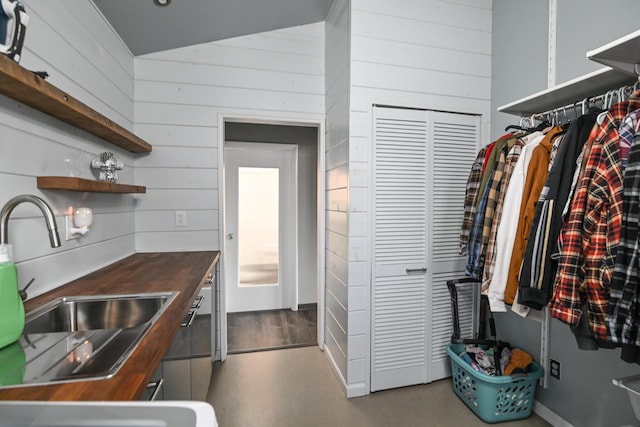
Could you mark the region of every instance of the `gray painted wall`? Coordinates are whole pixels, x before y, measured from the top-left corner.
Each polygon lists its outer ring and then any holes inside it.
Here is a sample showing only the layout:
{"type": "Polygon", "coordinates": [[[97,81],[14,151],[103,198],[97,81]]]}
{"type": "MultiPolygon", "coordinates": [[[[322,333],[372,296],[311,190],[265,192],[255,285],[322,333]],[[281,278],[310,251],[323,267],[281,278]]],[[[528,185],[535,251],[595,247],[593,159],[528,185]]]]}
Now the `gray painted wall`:
{"type": "Polygon", "coordinates": [[[494,140],[503,134],[506,126],[514,123],[515,117],[511,115],[497,112],[497,108],[516,99],[547,88],[548,0],[527,1],[523,0],[494,0],[492,20],[491,109],[492,114],[491,125],[491,139],[494,140]]]}
{"type": "MultiPolygon", "coordinates": [[[[640,367],[621,362],[619,349],[591,352],[578,350],[575,340],[567,325],[552,318],[550,326],[550,357],[561,362],[561,380],[550,378],[547,390],[539,388],[535,399],[574,426],[611,426],[637,423],[626,393],[612,384],[611,379],[640,373],[640,367]]],[[[548,4],[547,0],[493,0],[492,111],[491,135],[493,139],[504,133],[505,126],[516,121],[517,117],[495,112],[496,107],[547,88],[548,4]]],[[[556,83],[561,83],[602,67],[586,59],[586,52],[638,29],[635,19],[640,11],[640,3],[634,1],[590,2],[575,0],[558,1],[557,66],[556,83]]],[[[509,312],[495,314],[499,338],[531,352],[537,360],[540,350],[540,328],[538,323],[522,318],[509,312]]]]}
{"type": "Polygon", "coordinates": [[[561,83],[598,69],[603,66],[600,64],[586,59],[586,52],[606,44],[640,28],[637,17],[640,6],[637,0],[610,0],[606,2],[577,0],[559,0],[558,5],[557,54],[557,67],[556,82],[561,83]]]}

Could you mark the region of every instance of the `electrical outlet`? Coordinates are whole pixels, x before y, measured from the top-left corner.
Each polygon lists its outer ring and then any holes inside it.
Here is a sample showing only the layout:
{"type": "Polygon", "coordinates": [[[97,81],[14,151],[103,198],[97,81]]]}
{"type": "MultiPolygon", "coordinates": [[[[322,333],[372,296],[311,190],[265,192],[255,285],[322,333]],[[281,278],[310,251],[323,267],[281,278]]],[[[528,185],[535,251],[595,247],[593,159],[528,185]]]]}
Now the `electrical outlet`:
{"type": "Polygon", "coordinates": [[[549,371],[550,376],[559,380],[560,380],[561,376],[560,375],[560,366],[561,366],[560,362],[552,359],[550,359],[549,368],[550,366],[550,373],[549,371]]]}
{"type": "Polygon", "coordinates": [[[178,227],[186,227],[187,225],[187,220],[186,211],[176,211],[175,214],[175,226],[178,227]]]}

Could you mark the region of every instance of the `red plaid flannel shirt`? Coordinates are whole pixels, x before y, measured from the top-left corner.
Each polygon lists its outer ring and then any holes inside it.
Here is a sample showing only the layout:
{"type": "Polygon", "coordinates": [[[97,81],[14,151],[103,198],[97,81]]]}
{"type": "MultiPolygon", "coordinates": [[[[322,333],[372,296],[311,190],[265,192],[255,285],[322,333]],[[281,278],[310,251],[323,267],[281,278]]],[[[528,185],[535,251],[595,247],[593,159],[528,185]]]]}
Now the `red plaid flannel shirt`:
{"type": "Polygon", "coordinates": [[[596,339],[602,341],[607,341],[607,329],[606,318],[610,286],[621,227],[623,182],[618,142],[618,129],[621,122],[628,113],[640,108],[640,101],[626,101],[614,105],[605,116],[601,125],[594,126],[584,150],[588,155],[583,162],[583,172],[577,185],[568,218],[561,232],[560,238],[562,244],[560,261],[554,285],[555,289],[553,298],[549,305],[551,316],[572,325],[577,325],[582,314],[583,301],[588,304],[589,323],[596,339]]]}

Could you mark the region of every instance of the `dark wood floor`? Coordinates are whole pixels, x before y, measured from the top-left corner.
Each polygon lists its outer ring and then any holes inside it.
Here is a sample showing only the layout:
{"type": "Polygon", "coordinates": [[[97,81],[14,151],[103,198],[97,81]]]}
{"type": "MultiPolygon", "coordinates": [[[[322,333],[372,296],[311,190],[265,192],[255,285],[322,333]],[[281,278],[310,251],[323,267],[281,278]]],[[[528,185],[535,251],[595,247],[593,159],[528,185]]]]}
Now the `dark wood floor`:
{"type": "Polygon", "coordinates": [[[289,310],[275,310],[251,312],[227,313],[228,339],[228,354],[269,350],[285,348],[317,345],[317,309],[315,304],[306,306],[301,306],[297,312],[289,310]]]}

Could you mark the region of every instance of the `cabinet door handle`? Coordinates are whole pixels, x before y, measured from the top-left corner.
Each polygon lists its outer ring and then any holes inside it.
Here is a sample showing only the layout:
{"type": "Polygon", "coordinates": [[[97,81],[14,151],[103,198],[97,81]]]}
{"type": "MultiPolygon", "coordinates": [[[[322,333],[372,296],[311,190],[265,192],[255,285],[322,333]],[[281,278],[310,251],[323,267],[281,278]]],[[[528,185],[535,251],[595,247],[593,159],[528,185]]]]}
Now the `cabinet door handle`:
{"type": "Polygon", "coordinates": [[[194,301],[191,307],[191,309],[198,309],[200,308],[205,297],[201,295],[202,296],[198,296],[194,301]]]}
{"type": "Polygon", "coordinates": [[[181,327],[191,327],[195,318],[195,317],[197,310],[193,309],[195,310],[190,310],[185,320],[181,325],[181,327]]]}
{"type": "Polygon", "coordinates": [[[162,388],[164,380],[162,378],[158,380],[159,381],[149,383],[147,386],[147,389],[155,388],[154,389],[149,399],[149,401],[155,401],[157,398],[159,393],[162,388]]]}
{"type": "Polygon", "coordinates": [[[407,274],[416,273],[426,273],[427,269],[423,267],[424,268],[418,268],[412,269],[406,268],[405,270],[407,274]]]}

